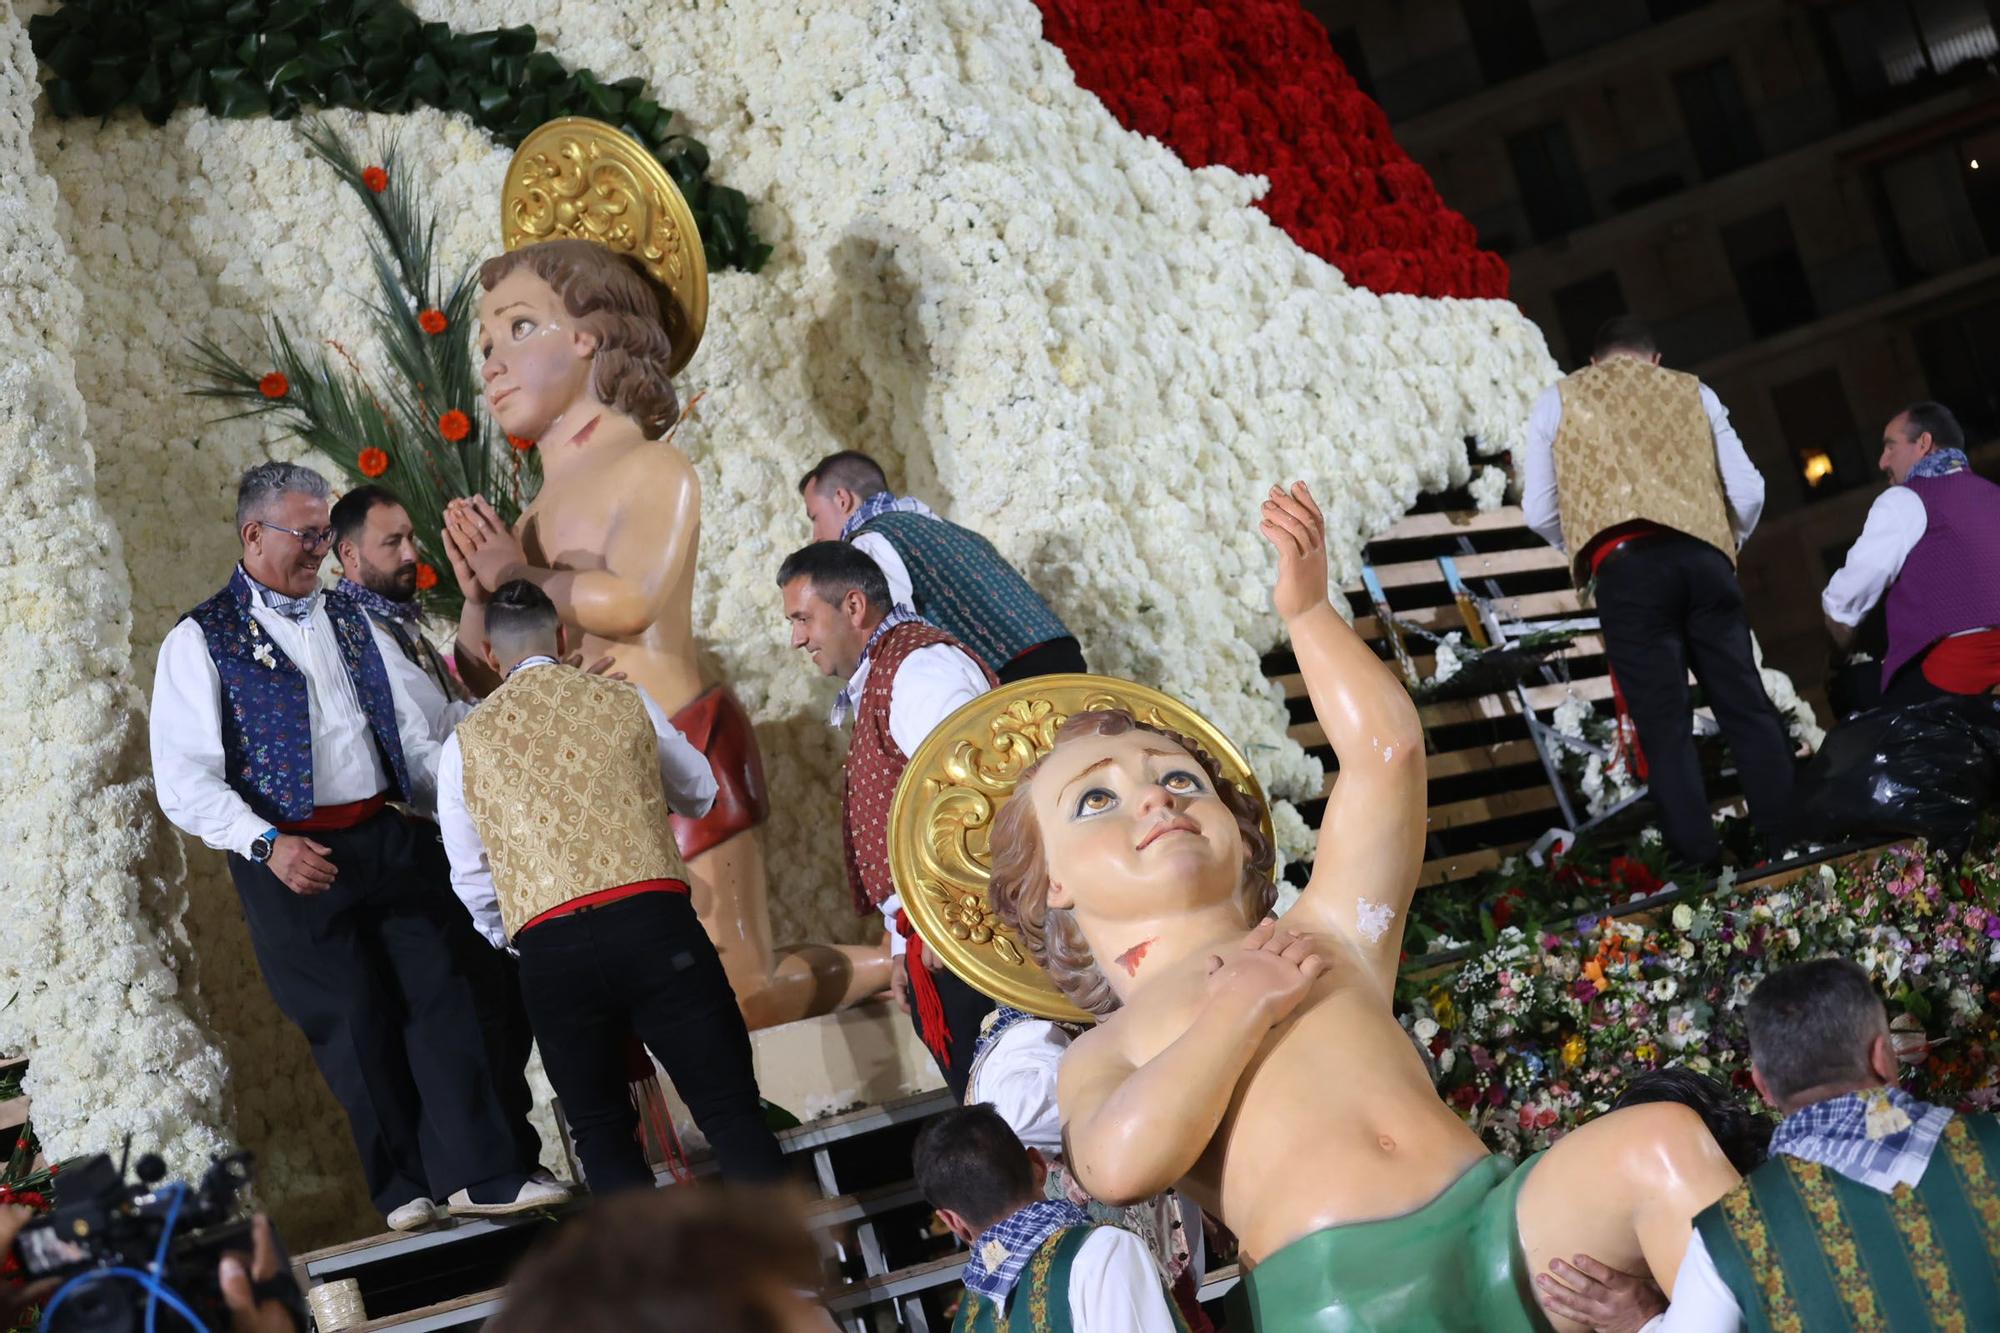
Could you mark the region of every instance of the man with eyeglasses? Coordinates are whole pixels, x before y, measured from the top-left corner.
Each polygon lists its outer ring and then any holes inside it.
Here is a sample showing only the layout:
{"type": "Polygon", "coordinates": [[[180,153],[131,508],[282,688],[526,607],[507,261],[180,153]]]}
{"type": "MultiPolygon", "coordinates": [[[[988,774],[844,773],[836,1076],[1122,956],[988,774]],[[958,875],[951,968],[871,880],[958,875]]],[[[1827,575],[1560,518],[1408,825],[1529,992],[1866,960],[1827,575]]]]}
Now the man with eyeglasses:
{"type": "Polygon", "coordinates": [[[510,1213],[558,1202],[567,1194],[520,1171],[479,1028],[473,989],[453,963],[448,939],[458,907],[427,882],[417,827],[387,802],[433,809],[438,746],[426,717],[388,673],[365,612],[350,601],[321,597],[318,573],[332,542],[327,481],[304,466],[270,461],[243,474],[236,501],[242,558],[225,588],[184,617],[161,644],[153,692],[151,747],[158,800],[173,824],[226,854],[261,970],[277,1005],[306,1035],[323,1076],[346,1111],[374,1203],[397,1230],[428,1225],[445,1197],[454,1212],[510,1213]]]}

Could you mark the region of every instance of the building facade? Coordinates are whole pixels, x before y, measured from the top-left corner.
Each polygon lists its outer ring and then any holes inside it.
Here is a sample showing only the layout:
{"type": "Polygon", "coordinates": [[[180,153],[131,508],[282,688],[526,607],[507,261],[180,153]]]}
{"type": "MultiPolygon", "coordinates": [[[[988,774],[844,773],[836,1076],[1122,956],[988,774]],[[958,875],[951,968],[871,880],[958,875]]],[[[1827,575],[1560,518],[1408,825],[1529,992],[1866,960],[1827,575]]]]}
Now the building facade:
{"type": "Polygon", "coordinates": [[[1389,114],[1399,140],[1512,268],[1512,293],[1567,370],[1583,363],[1598,323],[1629,311],[1655,326],[1667,364],[1697,373],[1719,393],[1768,485],[1766,518],[1746,552],[1742,578],[1766,657],[1806,689],[1825,675],[1828,649],[1817,600],[1881,485],[1875,466],[1882,426],[1906,402],[1936,397],[1959,413],[1985,471],[2000,429],[2000,0],[1306,0],[1353,71],[1389,114]]]}

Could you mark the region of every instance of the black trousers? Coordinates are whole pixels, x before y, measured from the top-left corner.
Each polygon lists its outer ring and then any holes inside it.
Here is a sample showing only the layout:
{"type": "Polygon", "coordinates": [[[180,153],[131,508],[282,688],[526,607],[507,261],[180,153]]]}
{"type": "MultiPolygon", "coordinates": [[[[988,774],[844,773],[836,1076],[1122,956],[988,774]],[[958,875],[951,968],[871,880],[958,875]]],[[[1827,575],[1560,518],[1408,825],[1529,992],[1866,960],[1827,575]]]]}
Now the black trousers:
{"type": "Polygon", "coordinates": [[[420,1196],[441,1200],[458,1189],[517,1178],[516,1145],[498,1105],[473,988],[454,962],[450,938],[467,914],[425,871],[424,827],[389,809],[353,829],[311,835],[330,849],[337,875],[330,889],[315,895],[296,895],[265,867],[233,855],[228,860],[261,972],[278,1007],[305,1034],[325,1081],[347,1114],[373,1203],[385,1214],[420,1196]]]}
{"type": "Polygon", "coordinates": [[[1632,543],[1607,557],[1597,573],[1596,599],[1611,667],[1624,694],[1648,763],[1648,781],[1668,847],[1691,865],[1713,865],[1720,858],[1691,727],[1691,696],[1685,679],[1691,667],[1733,756],[1752,818],[1772,856],[1782,853],[1791,835],[1794,748],[1755,667],[1742,593],[1728,558],[1707,543],[1674,533],[1632,543]]]}
{"type": "Polygon", "coordinates": [[[628,1037],[635,1033],[661,1063],[713,1149],[725,1180],[769,1181],[785,1175],[781,1150],[763,1118],[747,1028],[713,945],[684,893],[648,892],[535,925],[516,935],[522,992],[547,1071],[569,1126],[592,1193],[651,1187],[655,1181],[637,1136],[639,1118],[628,1093],[625,1054],[628,1037]]]}
{"type": "Polygon", "coordinates": [[[514,1149],[513,1166],[522,1175],[541,1168],[542,1143],[532,1124],[533,1098],[525,1072],[533,1050],[533,1033],[521,994],[517,962],[511,954],[496,948],[480,933],[450,888],[450,864],[435,823],[414,821],[425,856],[426,872],[453,924],[448,939],[455,964],[471,984],[498,1104],[514,1149]]]}
{"type": "MultiPolygon", "coordinates": [[[[947,1059],[936,1061],[956,1101],[962,1104],[966,1095],[975,1049],[984,1017],[996,1007],[996,1001],[972,987],[947,968],[942,967],[929,973],[940,995],[950,1039],[947,1059]]],[[[912,991],[910,1020],[920,1039],[928,1036],[912,991]]],[[[912,964],[907,953],[903,957],[906,972],[924,964],[912,964]]]]}
{"type": "Polygon", "coordinates": [[[1078,642],[1074,637],[1065,636],[1034,646],[995,671],[1001,684],[1037,676],[1065,673],[1086,673],[1088,668],[1078,642]]]}

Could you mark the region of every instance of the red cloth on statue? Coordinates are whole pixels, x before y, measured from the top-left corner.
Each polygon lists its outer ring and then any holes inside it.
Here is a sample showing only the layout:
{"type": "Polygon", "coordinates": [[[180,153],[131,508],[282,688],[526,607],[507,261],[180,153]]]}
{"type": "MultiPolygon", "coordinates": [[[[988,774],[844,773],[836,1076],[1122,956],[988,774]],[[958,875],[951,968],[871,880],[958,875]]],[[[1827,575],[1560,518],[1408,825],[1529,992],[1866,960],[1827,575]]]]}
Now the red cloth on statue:
{"type": "Polygon", "coordinates": [[[710,763],[719,790],[709,813],[695,820],[672,814],[670,820],[682,858],[690,861],[721,843],[762,823],[769,815],[769,796],[754,728],[745,710],[726,687],[717,685],[704,692],[674,715],[671,722],[710,763]]]}

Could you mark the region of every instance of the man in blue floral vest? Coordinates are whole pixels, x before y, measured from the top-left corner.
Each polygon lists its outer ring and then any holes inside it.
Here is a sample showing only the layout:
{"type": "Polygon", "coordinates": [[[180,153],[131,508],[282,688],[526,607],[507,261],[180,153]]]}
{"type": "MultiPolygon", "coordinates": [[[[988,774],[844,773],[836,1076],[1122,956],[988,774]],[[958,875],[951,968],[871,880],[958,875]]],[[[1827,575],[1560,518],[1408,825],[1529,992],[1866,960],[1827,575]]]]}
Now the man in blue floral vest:
{"type": "Polygon", "coordinates": [[[416,826],[387,803],[434,807],[437,744],[422,711],[391,681],[365,611],[349,600],[321,597],[318,574],[332,539],[327,481],[308,468],[273,461],[248,470],[239,484],[236,516],[243,556],[225,587],[178,623],[160,647],[152,704],[151,747],[159,805],[175,826],[226,853],[261,971],[277,1005],[305,1033],[325,1081],[346,1111],[373,1201],[397,1230],[431,1223],[444,1197],[455,1212],[510,1212],[560,1201],[566,1192],[522,1174],[499,1103],[471,988],[452,960],[447,938],[460,909],[426,875],[416,826]]]}
{"type": "MultiPolygon", "coordinates": [[[[1883,1005],[1862,969],[1845,960],[1826,957],[1767,975],[1751,995],[1745,1015],[1755,1085],[1784,1118],[1771,1138],[1768,1159],[1695,1219],[1695,1233],[1673,1283],[1671,1306],[1644,1326],[1646,1333],[1733,1333],[1737,1330],[1892,1330],[2000,1329],[2000,1120],[1990,1113],[1962,1114],[1912,1098],[1897,1086],[1897,1058],[1883,1005]]],[[[1576,1280],[1573,1268],[1560,1289],[1546,1274],[1537,1280],[1549,1310],[1601,1328],[1629,1326],[1593,1304],[1595,1282],[1576,1280]]],[[[1580,1255],[1578,1266],[1602,1267],[1580,1255]]]]}
{"type": "Polygon", "coordinates": [[[1077,640],[1027,580],[982,535],[938,517],[924,502],[890,492],[884,471],[866,454],[849,449],[823,458],[798,484],[815,541],[845,540],[869,556],[885,574],[893,605],[907,607],[947,632],[983,661],[1002,684],[1035,676],[1089,670],[1077,640]]]}

